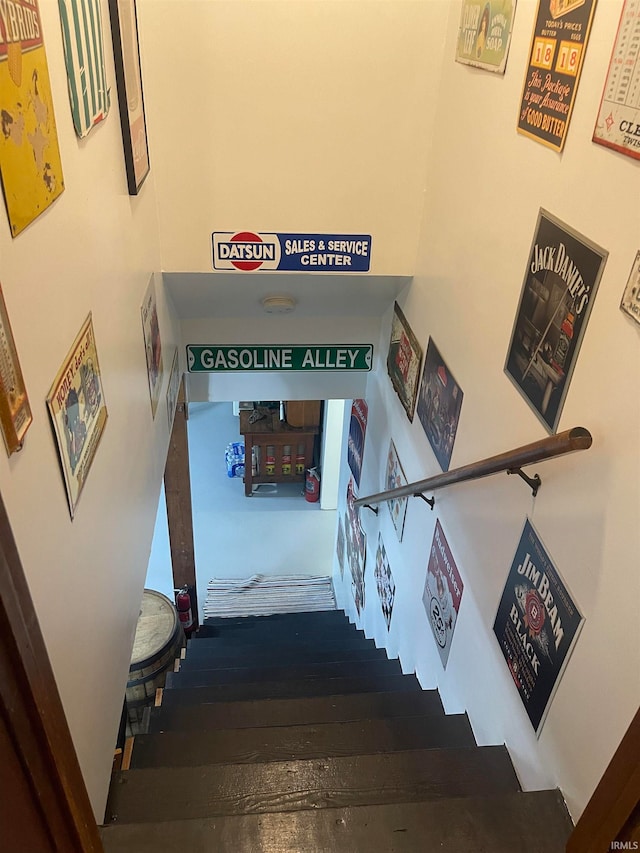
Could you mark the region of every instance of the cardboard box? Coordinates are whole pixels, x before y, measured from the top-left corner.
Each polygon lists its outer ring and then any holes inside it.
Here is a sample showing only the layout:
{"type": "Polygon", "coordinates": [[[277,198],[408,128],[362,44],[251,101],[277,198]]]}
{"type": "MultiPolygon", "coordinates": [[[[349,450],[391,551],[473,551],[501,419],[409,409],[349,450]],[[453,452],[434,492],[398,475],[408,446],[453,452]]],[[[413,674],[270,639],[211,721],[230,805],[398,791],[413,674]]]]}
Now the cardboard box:
{"type": "Polygon", "coordinates": [[[321,401],[285,401],[285,417],[288,424],[293,427],[318,427],[320,422],[321,401]]]}

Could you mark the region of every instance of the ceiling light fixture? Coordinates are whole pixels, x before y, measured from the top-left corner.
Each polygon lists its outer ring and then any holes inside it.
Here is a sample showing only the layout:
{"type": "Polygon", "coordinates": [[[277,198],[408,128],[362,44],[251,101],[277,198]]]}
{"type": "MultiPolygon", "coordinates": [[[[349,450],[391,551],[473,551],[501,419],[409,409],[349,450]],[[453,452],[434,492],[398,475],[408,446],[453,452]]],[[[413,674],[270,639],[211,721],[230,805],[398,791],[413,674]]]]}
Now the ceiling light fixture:
{"type": "Polygon", "coordinates": [[[290,296],[280,295],[275,295],[273,296],[267,296],[262,299],[263,310],[267,313],[278,314],[284,314],[292,312],[294,309],[296,304],[296,300],[290,296]]]}

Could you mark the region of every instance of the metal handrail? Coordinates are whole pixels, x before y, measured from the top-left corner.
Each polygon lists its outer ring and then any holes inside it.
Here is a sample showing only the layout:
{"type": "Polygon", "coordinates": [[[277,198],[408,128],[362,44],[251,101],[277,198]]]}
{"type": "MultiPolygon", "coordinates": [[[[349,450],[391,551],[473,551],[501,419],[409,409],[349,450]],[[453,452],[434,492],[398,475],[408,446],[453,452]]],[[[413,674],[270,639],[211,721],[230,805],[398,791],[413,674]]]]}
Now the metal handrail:
{"type": "Polygon", "coordinates": [[[517,473],[531,485],[535,496],[541,483],[540,477],[529,478],[521,472],[521,467],[575,451],[588,449],[592,443],[592,437],[588,430],[582,427],[574,428],[492,457],[397,488],[360,498],[354,501],[354,506],[359,507],[366,506],[371,507],[391,499],[397,499],[408,496],[423,497],[423,492],[431,492],[452,484],[477,479],[505,471],[509,474],[517,473]]]}

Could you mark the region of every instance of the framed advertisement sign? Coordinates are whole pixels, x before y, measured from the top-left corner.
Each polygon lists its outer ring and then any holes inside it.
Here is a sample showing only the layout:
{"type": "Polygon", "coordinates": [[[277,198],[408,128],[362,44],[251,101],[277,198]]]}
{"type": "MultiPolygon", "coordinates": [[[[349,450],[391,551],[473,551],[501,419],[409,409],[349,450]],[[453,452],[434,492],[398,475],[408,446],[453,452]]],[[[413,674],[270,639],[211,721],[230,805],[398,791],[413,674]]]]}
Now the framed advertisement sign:
{"type": "Polygon", "coordinates": [[[640,7],[637,0],[625,0],[606,80],[592,141],[636,159],[640,158],[640,7]]]}
{"type": "Polygon", "coordinates": [[[551,435],[556,431],[581,344],[607,257],[608,252],[569,227],[542,208],[539,213],[506,360],[505,372],[551,435]]]}
{"type": "Polygon", "coordinates": [[[128,188],[129,195],[137,195],[150,170],[148,146],[140,63],[136,6],[135,0],[109,0],[115,68],[128,188]]]}
{"type": "Polygon", "coordinates": [[[495,0],[491,3],[486,0],[463,0],[460,21],[456,54],[456,61],[501,74],[505,71],[516,4],[516,0],[495,0]]]}
{"type": "Polygon", "coordinates": [[[155,419],[163,376],[163,369],[162,350],[156,300],[154,277],[152,273],[141,310],[149,389],[151,402],[152,415],[155,419]]]}
{"type": "Polygon", "coordinates": [[[0,136],[0,172],[12,237],[18,235],[59,197],[64,190],[64,183],[44,37],[38,0],[14,0],[14,2],[0,4],[0,108],[2,132],[0,136]]]}
{"type": "Polygon", "coordinates": [[[463,393],[441,356],[432,338],[429,338],[417,407],[418,416],[434,453],[443,471],[448,471],[462,405],[463,393]]]}
{"type": "Polygon", "coordinates": [[[538,0],[538,8],[531,43],[530,52],[519,112],[517,131],[557,151],[562,151],[565,143],[596,5],[596,0],[538,0]]]}
{"type": "Polygon", "coordinates": [[[392,615],[396,588],[386,551],[381,535],[379,533],[376,557],[376,563],[374,572],[377,590],[383,614],[387,628],[389,631],[392,615]]]}
{"type": "Polygon", "coordinates": [[[493,629],[519,695],[537,735],[541,730],[554,694],[576,642],[584,620],[563,580],[531,522],[527,518],[510,568],[496,616],[493,629]]]}
{"type": "Polygon", "coordinates": [[[180,385],[180,376],[179,367],[178,348],[175,349],[166,392],[166,401],[169,432],[172,429],[176,408],[180,385]]]}
{"type": "Polygon", "coordinates": [[[461,602],[464,587],[460,574],[439,521],[437,519],[430,552],[423,596],[423,604],[431,626],[443,667],[446,668],[461,602]]]}
{"type": "MultiPolygon", "coordinates": [[[[393,440],[390,440],[385,476],[384,490],[387,491],[405,486],[408,482],[405,475],[393,440]]],[[[399,540],[402,541],[408,501],[408,497],[392,498],[386,502],[399,540]]]]}
{"type": "Polygon", "coordinates": [[[73,519],[76,506],[84,486],[107,421],[107,413],[91,315],[89,314],[55,378],[47,397],[47,404],[56,440],[71,515],[73,519]]]}
{"type": "Polygon", "coordinates": [[[33,420],[29,402],[1,287],[0,288],[0,424],[8,456],[20,450],[26,433],[33,420]]]}
{"type": "Polygon", "coordinates": [[[361,475],[364,447],[368,415],[368,407],[366,401],[362,399],[354,399],[352,405],[349,432],[347,446],[347,456],[349,467],[353,475],[356,486],[359,488],[361,475]]]}
{"type": "Polygon", "coordinates": [[[395,302],[390,342],[387,360],[387,370],[393,386],[401,402],[410,421],[413,421],[422,357],[422,350],[399,305],[395,302]]]}
{"type": "Polygon", "coordinates": [[[633,264],[621,302],[620,308],[637,322],[640,324],[640,251],[638,251],[633,264]]]}
{"type": "Polygon", "coordinates": [[[83,138],[100,122],[109,114],[110,97],[105,70],[101,5],[99,0],[58,0],[63,37],[69,96],[74,126],[78,137],[83,138]]]}
{"type": "Polygon", "coordinates": [[[366,536],[361,524],[359,509],[354,506],[354,501],[356,497],[355,485],[352,477],[350,477],[347,489],[347,510],[345,517],[346,553],[352,579],[352,590],[358,615],[360,615],[365,606],[365,573],[366,551],[366,536]]]}

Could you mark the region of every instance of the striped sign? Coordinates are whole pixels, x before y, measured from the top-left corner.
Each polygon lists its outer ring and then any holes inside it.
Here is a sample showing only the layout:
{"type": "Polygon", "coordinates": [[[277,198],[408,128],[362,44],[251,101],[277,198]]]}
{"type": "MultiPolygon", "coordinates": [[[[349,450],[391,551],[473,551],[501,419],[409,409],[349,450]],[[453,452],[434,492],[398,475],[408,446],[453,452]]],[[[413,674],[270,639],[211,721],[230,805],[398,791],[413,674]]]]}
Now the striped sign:
{"type": "Polygon", "coordinates": [[[63,37],[69,92],[74,125],[77,135],[82,138],[109,113],[110,100],[105,71],[100,0],[59,0],[59,5],[63,37]]]}

